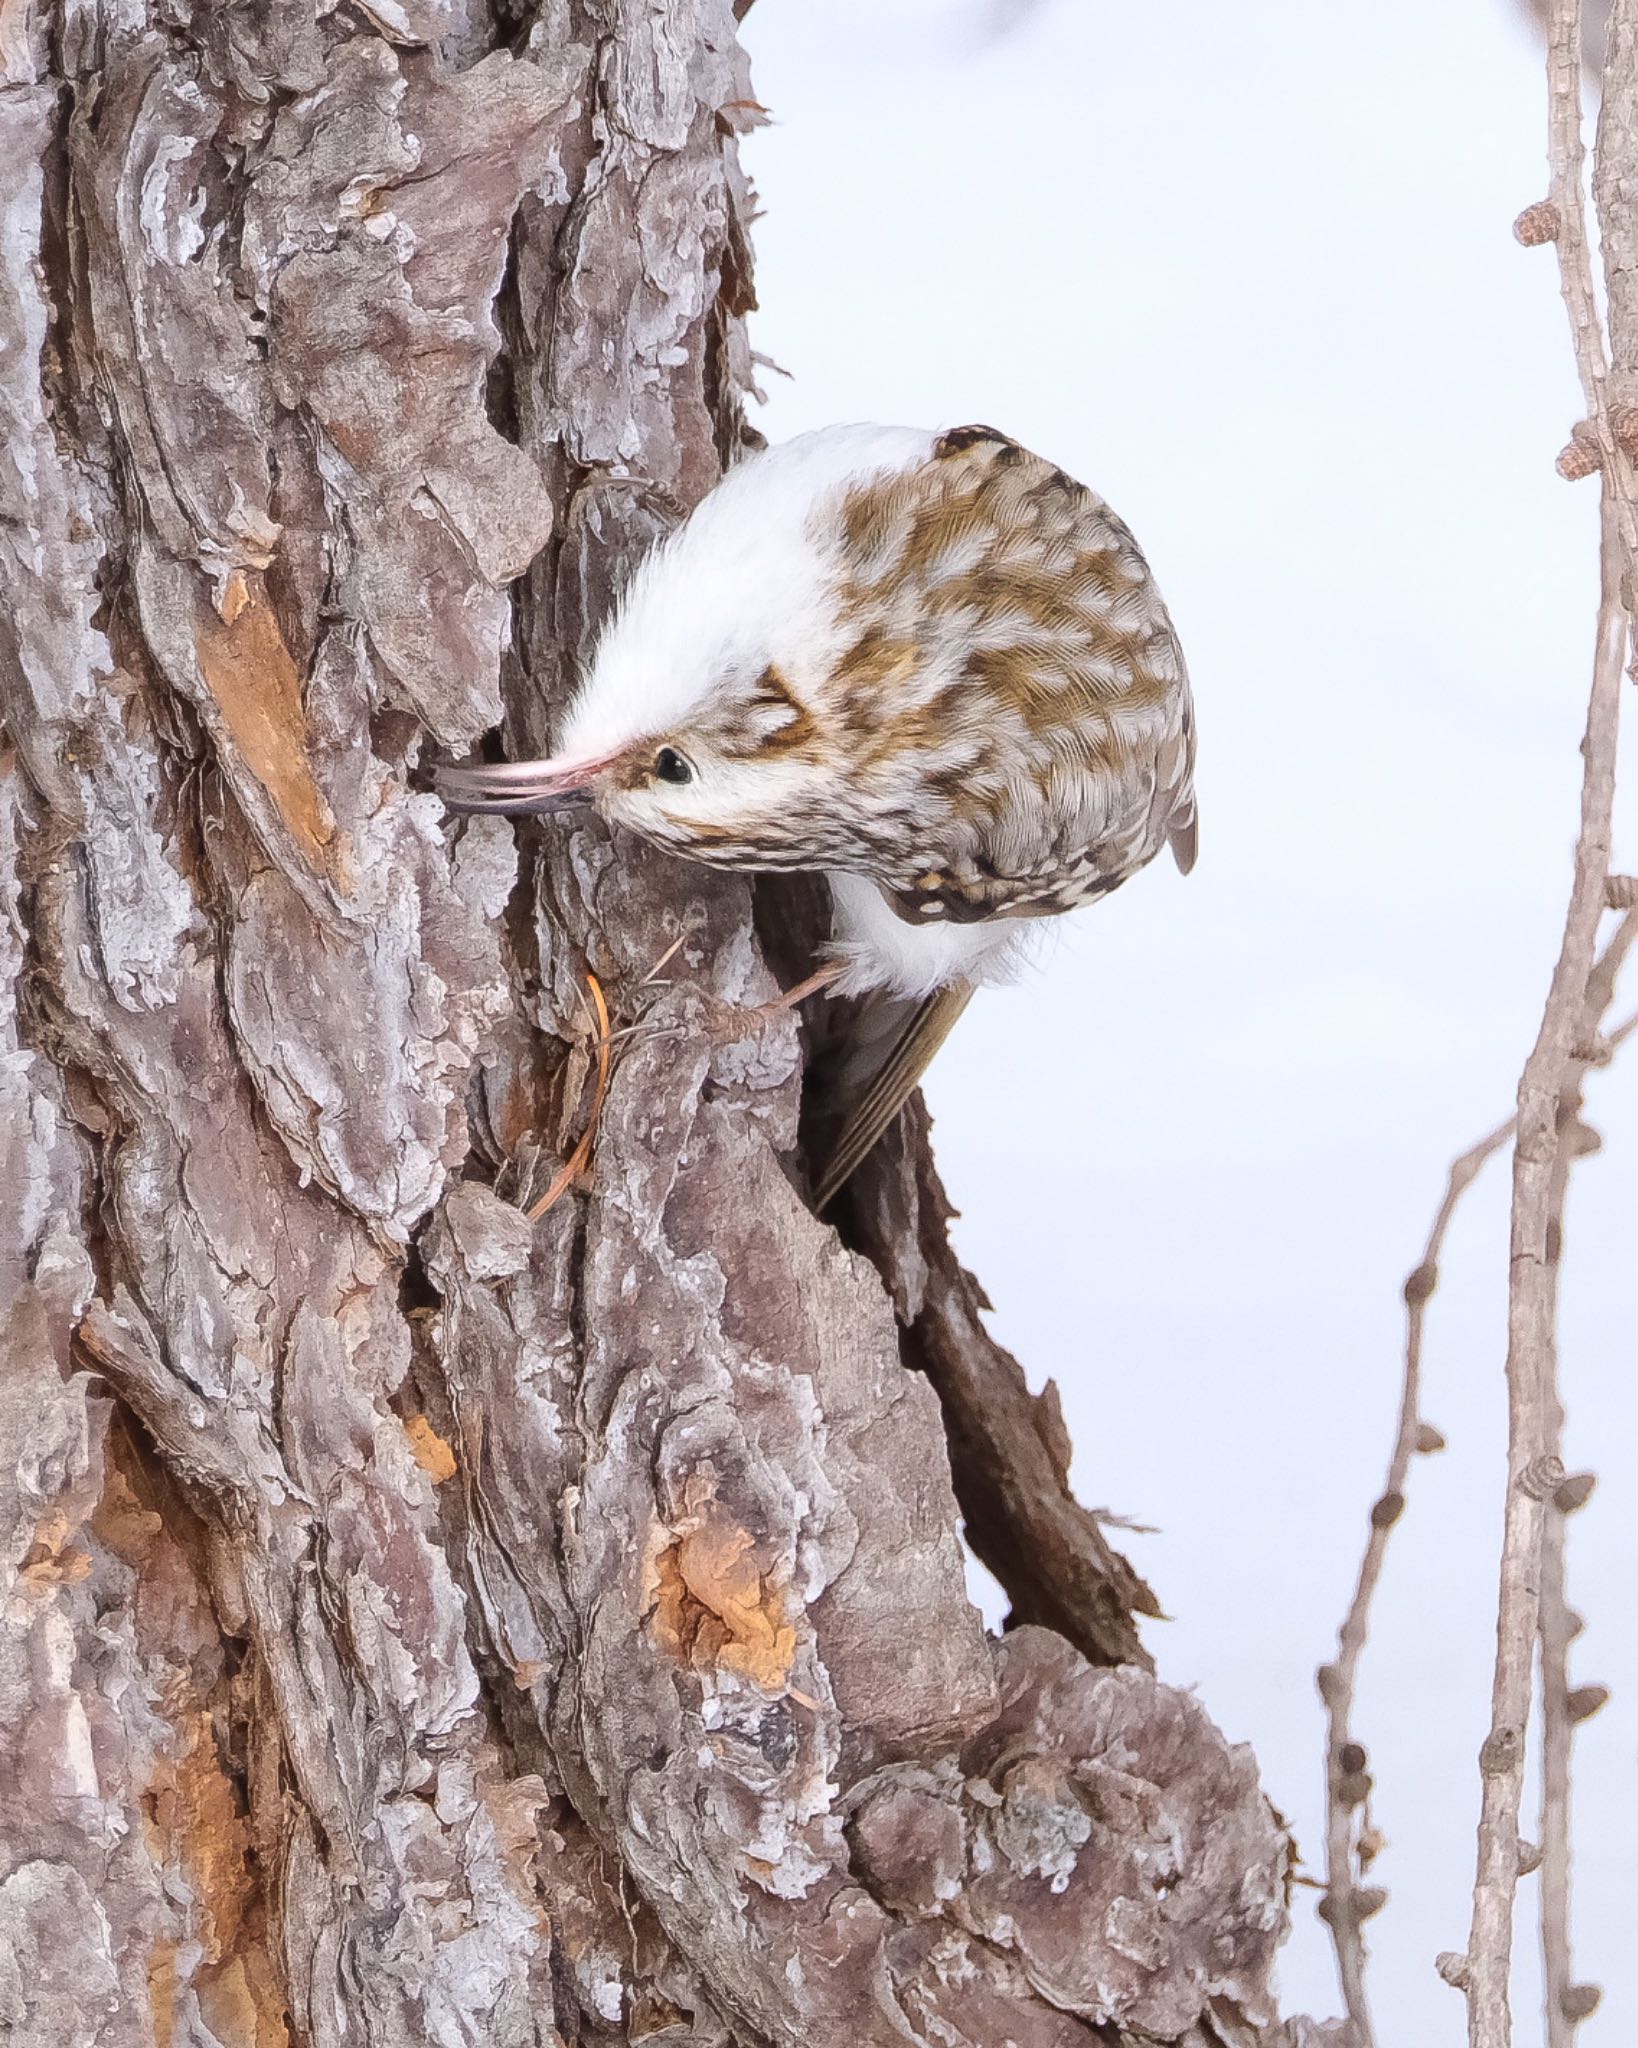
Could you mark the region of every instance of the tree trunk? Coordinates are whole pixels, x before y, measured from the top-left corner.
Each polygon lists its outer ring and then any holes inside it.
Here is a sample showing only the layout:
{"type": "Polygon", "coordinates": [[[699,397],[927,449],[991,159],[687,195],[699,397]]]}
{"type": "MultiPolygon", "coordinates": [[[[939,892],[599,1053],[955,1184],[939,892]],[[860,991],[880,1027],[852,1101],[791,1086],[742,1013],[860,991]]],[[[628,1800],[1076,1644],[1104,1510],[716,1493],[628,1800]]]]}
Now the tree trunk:
{"type": "MultiPolygon", "coordinates": [[[[445,819],[425,767],[502,723],[509,751],[535,751],[616,578],[746,443],[748,206],[734,135],[757,117],[728,0],[325,0],[0,0],[0,881],[0,2031],[12,2048],[579,2043],[1295,2043],[1321,2034],[1273,2017],[1268,1972],[1285,1923],[1285,1844],[1246,1755],[1148,1671],[1130,1616],[1154,1603],[1069,1495],[1062,1423],[983,1333],[977,1289],[952,1259],[920,1119],[868,1166],[837,1231],[814,1220],[781,1163],[797,1144],[802,1057],[796,1020],[747,1034],[742,1012],[775,993],[745,888],[599,832],[445,819]],[[990,1642],[963,1591],[956,1494],[973,1538],[1032,1625],[990,1642]],[[587,1171],[541,1214],[540,1193],[586,1126],[607,1054],[613,1064],[587,1171]]],[[[812,941],[800,889],[759,906],[781,948],[812,941]]]]}

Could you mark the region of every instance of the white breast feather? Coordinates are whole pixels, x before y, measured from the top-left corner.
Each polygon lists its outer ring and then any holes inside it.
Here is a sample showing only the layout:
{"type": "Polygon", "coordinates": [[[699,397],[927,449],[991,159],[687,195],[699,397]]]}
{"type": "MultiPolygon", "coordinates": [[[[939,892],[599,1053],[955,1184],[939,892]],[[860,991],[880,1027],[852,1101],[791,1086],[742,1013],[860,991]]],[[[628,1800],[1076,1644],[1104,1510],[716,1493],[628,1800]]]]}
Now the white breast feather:
{"type": "Polygon", "coordinates": [[[918,926],[899,918],[872,881],[850,873],[832,872],[828,878],[833,900],[833,929],[827,954],[845,965],[835,993],[856,996],[875,990],[919,1000],[955,983],[991,984],[1009,980],[1022,963],[1030,935],[1029,926],[1006,920],[969,924],[940,921],[918,926]]]}

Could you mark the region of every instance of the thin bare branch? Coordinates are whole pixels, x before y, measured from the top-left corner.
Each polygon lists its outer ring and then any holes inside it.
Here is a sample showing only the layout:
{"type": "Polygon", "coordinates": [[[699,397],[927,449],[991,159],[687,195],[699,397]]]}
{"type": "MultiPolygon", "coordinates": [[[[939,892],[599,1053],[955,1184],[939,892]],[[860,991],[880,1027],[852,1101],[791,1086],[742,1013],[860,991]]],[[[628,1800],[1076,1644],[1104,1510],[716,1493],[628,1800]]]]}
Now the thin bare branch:
{"type": "Polygon", "coordinates": [[[1542,1783],[1540,1815],[1540,1876],[1539,1919],[1542,1959],[1546,2048],[1570,2048],[1574,2030],[1565,1995],[1574,1981],[1570,1920],[1571,1760],[1572,1726],[1568,1710],[1569,1648],[1576,1630],[1566,1594],[1565,1515],[1556,1504],[1549,1505],[1543,1543],[1539,1631],[1541,1675],[1542,1783]]]}
{"type": "Polygon", "coordinates": [[[1605,279],[1610,344],[1609,425],[1628,457],[1638,443],[1638,421],[1633,410],[1638,400],[1638,191],[1632,174],[1638,151],[1638,0],[1615,0],[1609,11],[1608,47],[1594,170],[1594,188],[1605,279]]]}
{"type": "MultiPolygon", "coordinates": [[[[1546,1504],[1542,1544],[1538,1630],[1541,1686],[1542,1776],[1539,1839],[1540,1875],[1538,1913],[1543,1963],[1544,2012],[1547,2048],[1571,2048],[1576,2021],[1587,2013],[1587,1987],[1576,1984],[1570,1917],[1571,1855],[1571,1753],[1574,1723],[1570,1696],[1569,1653],[1580,1624],[1567,1602],[1566,1525],[1568,1514],[1586,1502],[1592,1475],[1578,1475],[1561,1483],[1546,1504]]],[[[1550,1458],[1562,1459],[1563,1406],[1557,1387],[1556,1354],[1557,1296],[1562,1263],[1566,1203],[1572,1164],[1595,1143],[1583,1120],[1586,1078],[1593,1066],[1607,1062],[1638,1021],[1633,1018],[1604,1040],[1598,1036],[1600,1022],[1612,999],[1621,966],[1638,935],[1638,910],[1627,910],[1591,975],[1584,1012],[1582,1054],[1568,1068],[1556,1118],[1559,1136],[1548,1244],[1550,1278],[1554,1293],[1554,1369],[1549,1394],[1550,1458]]]]}
{"type": "MultiPolygon", "coordinates": [[[[1608,363],[1593,288],[1583,187],[1580,87],[1581,15],[1578,0],[1554,0],[1548,27],[1550,195],[1560,220],[1556,244],[1577,364],[1602,462],[1601,587],[1593,681],[1584,738],[1581,818],[1564,933],[1538,1035],[1521,1077],[1514,1159],[1510,1244],[1507,1376],[1509,1449],[1490,1729],[1480,1753],[1481,1799],[1472,1921],[1466,1955],[1441,1959],[1446,1976],[1465,1990],[1470,2048],[1509,2048],[1512,2024],[1508,1992],[1514,1902],[1520,1867],[1519,1814],[1539,1615],[1539,1580],[1547,1502],[1564,1475],[1556,1449],[1555,1271],[1551,1253],[1560,1147],[1558,1112],[1574,1059],[1610,871],[1620,692],[1631,631],[1622,593],[1635,549],[1630,465],[1617,440],[1608,400],[1608,363]]],[[[1629,107],[1638,91],[1633,72],[1632,0],[1613,7],[1605,80],[1605,106],[1629,107]]],[[[1608,152],[1627,145],[1620,121],[1600,127],[1600,197],[1624,168],[1608,152]]],[[[1604,235],[1604,259],[1611,275],[1634,255],[1628,222],[1611,217],[1604,235]]],[[[1620,377],[1631,375],[1634,337],[1624,328],[1616,338],[1620,377]]]]}
{"type": "MultiPolygon", "coordinates": [[[[1320,1912],[1330,1932],[1347,2013],[1362,2048],[1375,2048],[1366,1984],[1363,1922],[1382,1902],[1382,1892],[1363,1883],[1377,1849],[1370,1811],[1369,1755],[1352,1730],[1358,1671],[1391,1531],[1401,1518],[1413,1456],[1443,1449],[1443,1440],[1421,1414],[1422,1367],[1427,1306],[1438,1286],[1443,1249],[1456,1208],[1483,1168],[1513,1137],[1517,1119],[1509,1117],[1455,1159],[1420,1258],[1405,1281],[1406,1331],[1400,1404],[1385,1482],[1370,1514],[1369,1532],[1353,1597],[1340,1630],[1336,1658],[1316,1674],[1327,1723],[1326,1804],[1326,1886],[1320,1912]]],[[[1619,970],[1638,934],[1638,915],[1625,917],[1600,956],[1589,982],[1580,1038],[1570,1070],[1576,1101],[1588,1069],[1605,1063],[1638,1026],[1637,1012],[1604,1039],[1598,1031],[1613,995],[1619,970]]]]}
{"type": "MultiPolygon", "coordinates": [[[[1638,526],[1630,461],[1617,432],[1631,399],[1624,389],[1631,373],[1622,369],[1631,352],[1622,346],[1623,329],[1616,327],[1615,405],[1612,401],[1610,361],[1595,291],[1585,200],[1585,150],[1582,133],[1582,11],[1578,0],[1553,0],[1548,23],[1549,139],[1549,202],[1553,213],[1561,290],[1568,315],[1587,419],[1577,430],[1583,444],[1599,465],[1616,502],[1622,541],[1630,556],[1638,556],[1638,526]]],[[[1600,138],[1600,161],[1605,160],[1616,129],[1610,126],[1612,101],[1617,110],[1627,104],[1620,78],[1632,69],[1630,33],[1623,49],[1623,15],[1631,16],[1631,0],[1624,0],[1612,13],[1600,138]]],[[[1606,180],[1600,180],[1600,213],[1606,213],[1606,180]]],[[[1613,273],[1606,242],[1606,270],[1613,273]]]]}
{"type": "MultiPolygon", "coordinates": [[[[1583,11],[1584,57],[1585,68],[1592,78],[1597,79],[1603,71],[1607,12],[1605,0],[1590,0],[1583,11]]],[[[1543,29],[1547,27],[1551,9],[1551,0],[1526,0],[1527,9],[1543,29]]]]}
{"type": "Polygon", "coordinates": [[[1473,1915],[1464,1973],[1471,2048],[1506,2048],[1512,2037],[1508,1993],[1513,1905],[1519,1871],[1519,1815],[1538,1616],[1538,1575],[1546,1501],[1563,1475],[1552,1445],[1554,1280],[1548,1253],[1558,1152],[1557,1106],[1576,1051],[1609,869],[1620,693],[1630,630],[1621,595],[1624,561],[1615,496],[1606,471],[1601,554],[1602,582],[1593,683],[1583,747],[1585,768],[1574,877],[1563,939],[1538,1036],[1521,1077],[1514,1160],[1510,1248],[1508,1356],[1509,1455],[1490,1730],[1480,1751],[1481,1803],[1473,1915]]]}
{"type": "Polygon", "coordinates": [[[1424,1322],[1427,1303],[1436,1289],[1443,1244],[1457,1205],[1486,1162],[1507,1144],[1515,1125],[1510,1117],[1458,1157],[1451,1165],[1444,1194],[1420,1260],[1404,1284],[1407,1318],[1401,1397],[1395,1438],[1385,1484],[1371,1511],[1368,1537],[1353,1598],[1339,1633],[1338,1655],[1316,1675],[1327,1721],[1326,1798],[1326,1889],[1319,1909],[1331,1935],[1347,2014],[1363,2048],[1376,2048],[1365,1982],[1362,1900],[1374,1906],[1379,1900],[1359,1883],[1376,1851],[1369,1819],[1368,1753],[1351,1732],[1358,1666],[1368,1635],[1369,1618],[1391,1531],[1400,1517],[1413,1455],[1444,1447],[1420,1413],[1424,1322]]]}

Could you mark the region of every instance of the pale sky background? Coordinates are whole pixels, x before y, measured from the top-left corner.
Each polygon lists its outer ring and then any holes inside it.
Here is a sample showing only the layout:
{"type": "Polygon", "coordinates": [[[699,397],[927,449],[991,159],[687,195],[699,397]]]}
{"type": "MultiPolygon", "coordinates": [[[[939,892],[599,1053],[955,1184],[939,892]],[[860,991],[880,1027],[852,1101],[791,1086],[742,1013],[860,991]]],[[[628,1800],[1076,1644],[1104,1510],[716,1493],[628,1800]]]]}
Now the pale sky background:
{"type": "MultiPolygon", "coordinates": [[[[1567,891],[1595,594],[1594,484],[1563,485],[1551,465],[1580,409],[1551,250],[1520,251],[1509,223],[1545,186],[1540,57],[1508,0],[1377,0],[1372,7],[1099,0],[759,0],[746,23],[756,90],[777,121],[748,150],[763,199],[755,344],[782,364],[763,423],[775,439],[833,420],[1000,424],[1110,497],[1149,554],[1185,642],[1200,707],[1202,858],[1187,884],[1159,867],[1065,928],[1034,977],[976,1002],[932,1075],[939,1155],[1002,1338],[1063,1389],[1082,1497],[1161,1527],[1128,1545],[1175,1619],[1148,1629],[1164,1676],[1195,1686],[1226,1731],[1255,1745],[1267,1787],[1319,1867],[1323,1736],[1312,1671],[1332,1650],[1389,1446],[1402,1340],[1401,1279],[1418,1256],[1450,1156],[1506,1113],[1540,1010],[1567,891]]],[[[1457,1225],[1429,1327],[1427,1410],[1452,1448],[1418,1465],[1391,1555],[1356,1726],[1372,1753],[1390,1905],[1371,1927],[1379,2040],[1393,2048],[1464,2041],[1462,2001],[1433,1975],[1433,1954],[1465,1944],[1502,1487],[1506,1165],[1498,1162],[1457,1225]]],[[[1570,1464],[1596,1467],[1602,1487],[1571,1529],[1579,1680],[1612,1684],[1615,1698],[1578,1736],[1578,1969],[1606,1987],[1582,2048],[1621,2048],[1638,2038],[1638,1644],[1638,1405],[1631,1364],[1638,1313],[1638,1059],[1594,1083],[1606,1151],[1579,1170],[1570,1225],[1565,1348],[1570,1464]]],[[[1290,2010],[1339,2011],[1328,1944],[1302,1892],[1282,1977],[1290,2010]]],[[[1532,1880],[1522,1886],[1519,2042],[1537,2040],[1532,1880]]],[[[1638,810],[1629,787],[1621,854],[1638,865],[1638,810]]]]}

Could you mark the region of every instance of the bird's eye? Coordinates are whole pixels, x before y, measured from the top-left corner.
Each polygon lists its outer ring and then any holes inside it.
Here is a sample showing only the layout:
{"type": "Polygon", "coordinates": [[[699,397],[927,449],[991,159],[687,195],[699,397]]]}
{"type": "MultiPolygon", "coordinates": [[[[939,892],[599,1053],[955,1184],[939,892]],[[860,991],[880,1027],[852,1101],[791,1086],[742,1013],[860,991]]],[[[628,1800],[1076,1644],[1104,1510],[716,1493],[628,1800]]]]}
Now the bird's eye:
{"type": "Polygon", "coordinates": [[[668,746],[660,749],[655,758],[653,772],[657,779],[674,784],[685,784],[693,780],[694,770],[688,759],[676,750],[668,746]]]}

